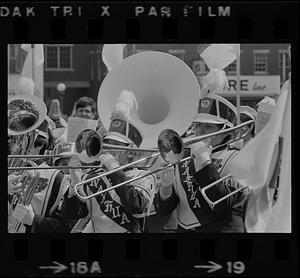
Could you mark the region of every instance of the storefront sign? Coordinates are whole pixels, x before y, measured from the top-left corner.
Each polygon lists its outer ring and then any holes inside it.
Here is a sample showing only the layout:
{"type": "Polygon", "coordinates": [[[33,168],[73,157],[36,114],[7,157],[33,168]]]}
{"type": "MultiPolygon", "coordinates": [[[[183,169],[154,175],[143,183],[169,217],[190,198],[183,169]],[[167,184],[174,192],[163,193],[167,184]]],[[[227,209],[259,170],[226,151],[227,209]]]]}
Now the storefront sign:
{"type": "MultiPolygon", "coordinates": [[[[280,94],[280,75],[258,76],[251,75],[249,76],[240,76],[240,90],[241,96],[272,96],[280,94]]],[[[227,96],[232,96],[236,95],[236,89],[237,85],[236,76],[227,76],[229,88],[228,90],[224,91],[222,95],[227,96]]]]}

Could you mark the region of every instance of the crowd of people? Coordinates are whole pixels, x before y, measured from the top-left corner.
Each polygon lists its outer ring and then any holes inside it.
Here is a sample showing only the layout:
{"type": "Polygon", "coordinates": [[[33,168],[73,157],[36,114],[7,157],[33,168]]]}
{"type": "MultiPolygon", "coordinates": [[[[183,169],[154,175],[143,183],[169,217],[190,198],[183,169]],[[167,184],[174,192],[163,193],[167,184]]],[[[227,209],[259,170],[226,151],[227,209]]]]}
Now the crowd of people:
{"type": "MultiPolygon", "coordinates": [[[[48,115],[34,131],[35,135],[29,138],[27,134],[9,137],[9,154],[19,154],[15,150],[23,137],[28,139],[27,155],[45,155],[50,153],[61,156],[51,158],[39,157],[30,159],[39,167],[32,176],[37,176],[36,185],[30,203],[19,202],[18,198],[25,186],[24,172],[11,171],[8,176],[8,228],[10,232],[43,233],[141,233],[162,232],[247,233],[244,222],[247,201],[251,192],[248,187],[240,184],[231,177],[219,183],[207,191],[207,196],[203,196],[201,189],[229,174],[228,169],[231,160],[247,142],[255,136],[254,125],[245,126],[243,131],[246,135],[243,139],[233,140],[234,134],[225,132],[198,142],[184,149],[184,157],[192,156],[192,159],[183,161],[156,173],[152,173],[147,169],[137,166],[119,168],[135,161],[134,151],[103,151],[97,160],[90,164],[80,161],[73,144],[67,142],[68,122],[63,117],[57,100],[52,100],[48,115]],[[80,188],[80,195],[87,196],[123,183],[123,185],[84,201],[75,194],[75,184],[90,179],[106,172],[110,172],[107,176],[88,182],[80,188]],[[240,188],[238,192],[213,206],[207,201],[207,197],[213,202],[240,188]],[[79,168],[80,166],[90,166],[89,170],[79,168]],[[53,167],[70,166],[58,170],[53,167]]],[[[97,116],[97,109],[95,101],[87,97],[81,97],[76,102],[71,116],[88,119],[98,119],[97,131],[105,144],[139,149],[144,138],[142,133],[131,119],[123,104],[118,101],[111,114],[110,125],[107,130],[97,116]]],[[[199,101],[199,107],[191,126],[190,132],[184,134],[185,139],[226,130],[237,125],[237,108],[220,95],[208,95],[199,101]]],[[[240,106],[240,119],[241,123],[251,120],[256,122],[256,110],[247,106],[240,106]]],[[[159,156],[157,164],[160,168],[168,163],[159,156]]]]}

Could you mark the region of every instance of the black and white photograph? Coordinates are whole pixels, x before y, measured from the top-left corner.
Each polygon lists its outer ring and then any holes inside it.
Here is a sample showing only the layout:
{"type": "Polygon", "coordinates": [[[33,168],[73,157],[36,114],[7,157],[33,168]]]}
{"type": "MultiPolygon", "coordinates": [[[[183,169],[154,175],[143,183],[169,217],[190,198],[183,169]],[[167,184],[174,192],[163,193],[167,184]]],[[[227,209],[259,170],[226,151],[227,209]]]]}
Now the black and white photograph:
{"type": "Polygon", "coordinates": [[[8,188],[8,233],[16,234],[69,233],[283,233],[291,233],[291,44],[266,44],[116,44],[7,44],[8,82],[8,170],[7,184],[8,188]]]}

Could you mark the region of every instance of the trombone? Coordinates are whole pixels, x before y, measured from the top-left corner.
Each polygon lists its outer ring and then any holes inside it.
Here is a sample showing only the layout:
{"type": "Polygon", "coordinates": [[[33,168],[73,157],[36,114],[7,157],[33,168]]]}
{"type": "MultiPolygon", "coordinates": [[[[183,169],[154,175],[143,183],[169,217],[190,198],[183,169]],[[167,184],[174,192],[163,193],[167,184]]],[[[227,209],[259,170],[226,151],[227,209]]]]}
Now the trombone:
{"type": "MultiPolygon", "coordinates": [[[[174,131],[170,129],[164,130],[160,133],[158,140],[158,152],[151,155],[150,157],[156,157],[160,155],[168,164],[138,177],[133,178],[106,189],[87,196],[82,196],[79,192],[78,187],[119,171],[134,165],[140,161],[136,161],[122,166],[107,172],[81,182],[76,184],[74,187],[74,191],[78,198],[84,201],[97,196],[104,193],[148,176],[164,170],[176,164],[190,160],[195,157],[191,156],[183,158],[184,152],[184,148],[208,138],[216,136],[226,133],[233,132],[233,139],[229,141],[222,145],[219,145],[212,150],[221,147],[219,146],[227,145],[234,142],[242,139],[248,135],[251,130],[251,127],[244,134],[238,130],[250,124],[253,129],[255,122],[251,120],[237,126],[220,131],[210,134],[195,137],[189,140],[184,143],[179,135],[174,131]],[[166,153],[171,153],[172,154],[171,159],[166,159],[166,153]],[[166,145],[168,145],[168,152],[166,152],[166,145]]],[[[234,191],[228,195],[214,202],[210,201],[206,194],[206,191],[213,186],[217,184],[230,177],[230,174],[205,187],[200,190],[206,200],[211,207],[213,207],[220,202],[224,200],[230,196],[242,190],[245,186],[238,189],[234,191]]],[[[147,159],[147,157],[142,159],[147,159]]]]}
{"type": "MultiPolygon", "coordinates": [[[[76,142],[75,143],[75,149],[76,153],[73,154],[76,155],[85,151],[86,151],[86,156],[84,153],[81,157],[81,160],[85,161],[90,160],[89,162],[93,162],[97,161],[102,151],[103,150],[109,152],[131,151],[136,152],[151,152],[149,153],[157,152],[157,149],[147,148],[136,148],[123,146],[119,146],[108,144],[103,143],[101,138],[95,130],[89,130],[90,136],[86,137],[83,143],[82,142],[83,148],[81,151],[76,148],[76,142]],[[94,151],[94,147],[90,147],[90,144],[87,142],[91,139],[89,137],[93,137],[92,139],[101,147],[95,150],[94,151]],[[88,154],[95,154],[93,156],[88,154]]],[[[76,167],[66,166],[60,166],[38,167],[40,166],[32,167],[8,167],[8,170],[20,170],[43,169],[76,169],[80,168],[84,169],[93,168],[102,168],[102,166],[98,166],[80,166],[76,167]]],[[[60,157],[58,158],[69,158],[74,155],[54,155],[50,151],[49,154],[39,155],[9,155],[7,159],[12,159],[21,158],[25,159],[34,158],[38,158],[43,159],[60,157]]],[[[138,160],[133,164],[143,162],[148,159],[157,157],[151,155],[138,160]]],[[[81,136],[79,135],[76,141],[81,136]]],[[[132,165],[126,166],[128,167],[132,165]]]]}

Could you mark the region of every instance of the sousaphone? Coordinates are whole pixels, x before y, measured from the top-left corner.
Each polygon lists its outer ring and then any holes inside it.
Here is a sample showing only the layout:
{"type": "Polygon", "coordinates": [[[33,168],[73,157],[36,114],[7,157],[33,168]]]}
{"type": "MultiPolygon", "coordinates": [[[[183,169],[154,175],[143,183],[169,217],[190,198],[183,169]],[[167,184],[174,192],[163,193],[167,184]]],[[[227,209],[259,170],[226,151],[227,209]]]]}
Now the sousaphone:
{"type": "Polygon", "coordinates": [[[13,96],[8,99],[8,135],[13,136],[22,135],[30,132],[36,129],[43,122],[46,117],[47,109],[45,104],[42,99],[36,96],[26,95],[19,95],[17,96],[13,96]]]}
{"type": "Polygon", "coordinates": [[[200,88],[196,77],[188,65],[178,58],[172,55],[161,52],[151,51],[146,51],[128,57],[110,71],[103,81],[99,90],[97,102],[99,116],[105,127],[109,128],[111,112],[122,90],[132,91],[135,95],[138,105],[138,109],[133,108],[130,115],[131,119],[142,132],[144,137],[141,148],[156,148],[158,135],[163,130],[168,128],[176,130],[180,135],[184,134],[191,124],[196,114],[200,96],[200,88]]]}

